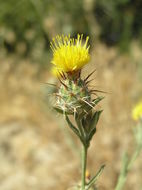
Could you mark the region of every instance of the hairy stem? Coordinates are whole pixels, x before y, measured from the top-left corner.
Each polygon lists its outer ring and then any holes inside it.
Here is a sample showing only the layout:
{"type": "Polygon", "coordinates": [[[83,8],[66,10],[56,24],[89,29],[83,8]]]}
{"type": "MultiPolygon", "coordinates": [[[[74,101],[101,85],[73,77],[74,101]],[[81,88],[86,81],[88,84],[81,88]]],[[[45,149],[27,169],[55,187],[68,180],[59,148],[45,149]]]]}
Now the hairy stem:
{"type": "Polygon", "coordinates": [[[87,147],[83,145],[82,146],[82,177],[81,190],[85,190],[85,184],[86,186],[85,178],[86,172],[87,158],[87,147]]]}

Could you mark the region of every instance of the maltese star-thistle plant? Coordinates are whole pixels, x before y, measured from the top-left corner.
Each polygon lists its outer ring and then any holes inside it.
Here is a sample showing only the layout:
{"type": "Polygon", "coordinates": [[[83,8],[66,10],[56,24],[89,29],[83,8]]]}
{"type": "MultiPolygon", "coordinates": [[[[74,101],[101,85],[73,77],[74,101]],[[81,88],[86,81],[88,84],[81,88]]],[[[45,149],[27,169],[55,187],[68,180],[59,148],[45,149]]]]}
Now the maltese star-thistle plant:
{"type": "Polygon", "coordinates": [[[86,37],[85,42],[83,39],[83,35],[78,34],[76,38],[72,38],[68,35],[69,36],[57,36],[52,40],[51,44],[51,48],[53,52],[53,57],[51,62],[54,66],[53,67],[53,72],[58,78],[60,82],[60,86],[57,88],[56,97],[54,108],[60,113],[63,114],[66,119],[67,123],[70,128],[80,140],[82,144],[82,175],[81,184],[75,188],[78,190],[90,190],[103,170],[104,166],[102,166],[95,176],[91,178],[89,182],[87,181],[85,177],[87,161],[87,151],[89,147],[92,138],[96,132],[96,126],[98,122],[102,110],[97,110],[96,105],[104,98],[97,95],[97,90],[89,88],[90,78],[94,71],[88,75],[85,79],[82,79],[81,72],[83,66],[87,64],[90,60],[89,46],[88,43],[89,37],[86,37]],[[74,118],[74,123],[72,123],[71,118],[74,118]]]}

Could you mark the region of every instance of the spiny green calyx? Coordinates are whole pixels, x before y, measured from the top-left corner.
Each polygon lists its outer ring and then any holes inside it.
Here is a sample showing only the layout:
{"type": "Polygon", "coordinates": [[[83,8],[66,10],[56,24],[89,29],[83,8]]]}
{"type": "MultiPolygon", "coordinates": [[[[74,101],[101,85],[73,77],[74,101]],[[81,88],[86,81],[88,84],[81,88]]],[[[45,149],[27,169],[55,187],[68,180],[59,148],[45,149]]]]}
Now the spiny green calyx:
{"type": "Polygon", "coordinates": [[[93,136],[96,132],[96,126],[98,122],[102,110],[98,110],[97,111],[96,106],[104,97],[100,96],[97,96],[96,93],[100,91],[96,90],[90,90],[88,86],[89,82],[90,82],[89,78],[93,73],[94,71],[88,75],[85,79],[82,79],[80,73],[78,72],[73,75],[70,73],[66,73],[68,74],[61,73],[61,77],[59,79],[61,84],[57,91],[56,96],[56,103],[54,108],[60,113],[64,115],[67,122],[69,126],[73,131],[79,138],[85,147],[88,148],[90,144],[90,142],[93,136]],[[76,126],[71,122],[69,115],[73,115],[76,126]],[[95,93],[96,97],[97,98],[92,98],[95,93]]]}
{"type": "Polygon", "coordinates": [[[64,83],[62,83],[58,91],[57,96],[56,107],[62,110],[63,112],[72,114],[77,113],[80,115],[81,114],[84,112],[86,112],[87,113],[91,105],[91,94],[86,84],[83,80],[79,78],[80,79],[74,80],[68,79],[64,80],[64,83]]]}

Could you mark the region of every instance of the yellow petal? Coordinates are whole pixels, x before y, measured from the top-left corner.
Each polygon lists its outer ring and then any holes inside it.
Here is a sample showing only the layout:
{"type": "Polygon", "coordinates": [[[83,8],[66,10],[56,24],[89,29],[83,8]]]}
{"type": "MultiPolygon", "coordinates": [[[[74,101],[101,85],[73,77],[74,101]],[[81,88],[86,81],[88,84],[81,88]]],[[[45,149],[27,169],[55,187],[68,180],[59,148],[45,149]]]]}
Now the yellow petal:
{"type": "Polygon", "coordinates": [[[136,105],[132,111],[132,118],[137,121],[138,120],[142,117],[142,101],[140,102],[136,105]]]}
{"type": "Polygon", "coordinates": [[[51,48],[53,52],[53,58],[51,62],[56,67],[64,72],[71,72],[79,70],[86,64],[89,62],[90,58],[89,50],[89,46],[87,46],[88,41],[89,37],[87,37],[85,42],[84,45],[82,41],[83,35],[78,34],[76,39],[72,38],[69,37],[71,36],[63,36],[65,35],[59,36],[55,36],[57,37],[53,39],[51,43],[51,48]]]}

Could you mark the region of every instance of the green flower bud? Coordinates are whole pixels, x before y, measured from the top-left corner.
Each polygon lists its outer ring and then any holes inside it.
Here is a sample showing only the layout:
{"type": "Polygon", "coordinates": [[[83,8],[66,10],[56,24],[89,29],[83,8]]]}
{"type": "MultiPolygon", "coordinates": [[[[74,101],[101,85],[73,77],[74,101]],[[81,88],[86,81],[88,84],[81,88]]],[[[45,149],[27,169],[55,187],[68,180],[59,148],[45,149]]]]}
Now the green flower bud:
{"type": "Polygon", "coordinates": [[[64,80],[64,83],[62,83],[57,94],[56,106],[64,112],[67,113],[74,114],[75,112],[80,115],[80,114],[84,113],[88,111],[90,107],[89,102],[91,102],[91,94],[86,84],[82,79],[78,78],[77,80],[73,80],[69,79],[64,80]]]}

